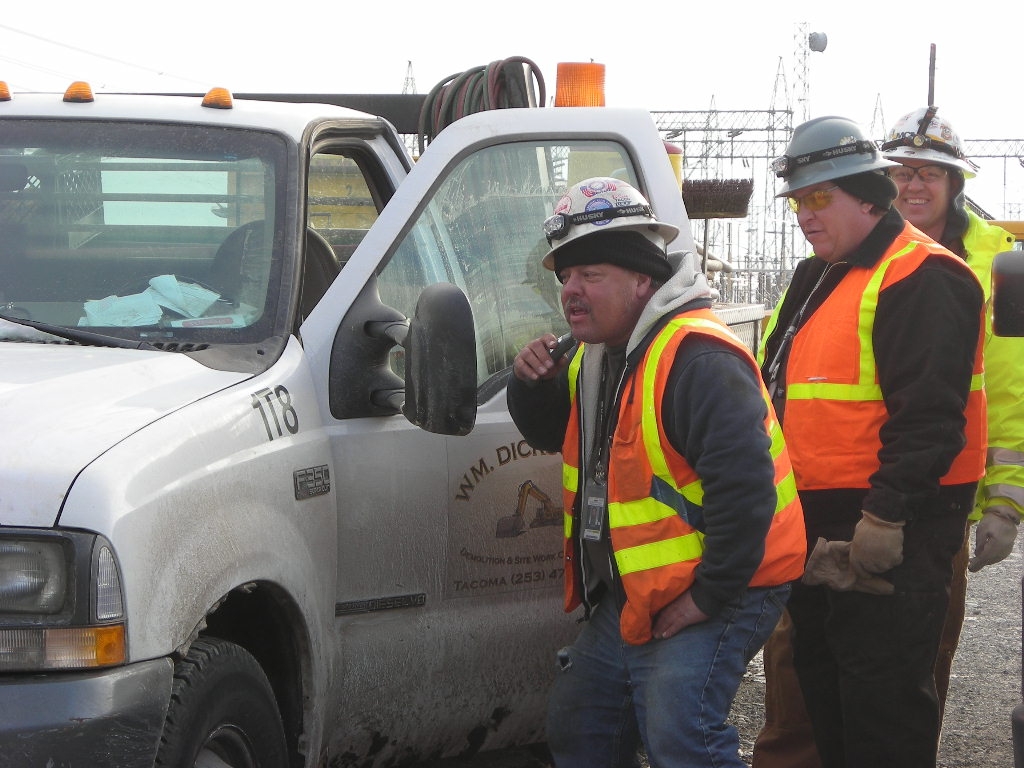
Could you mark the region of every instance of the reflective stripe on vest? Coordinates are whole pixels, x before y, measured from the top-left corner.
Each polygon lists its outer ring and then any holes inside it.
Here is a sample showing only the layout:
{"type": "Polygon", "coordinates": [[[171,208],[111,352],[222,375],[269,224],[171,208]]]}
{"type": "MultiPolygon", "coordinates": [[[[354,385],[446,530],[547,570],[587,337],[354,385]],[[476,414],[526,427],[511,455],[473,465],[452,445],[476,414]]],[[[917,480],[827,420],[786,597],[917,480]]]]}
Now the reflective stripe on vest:
{"type": "MultiPolygon", "coordinates": [[[[621,621],[623,639],[634,644],[648,642],[654,614],[693,584],[693,572],[702,556],[704,535],[686,521],[696,508],[702,507],[703,491],[698,477],[682,456],[668,446],[659,418],[665,386],[678,346],[688,333],[700,333],[718,338],[741,352],[760,383],[756,362],[738,339],[707,309],[674,318],[659,331],[633,377],[640,387],[638,402],[622,401],[610,465],[608,513],[612,547],[627,598],[621,621]],[[622,430],[630,433],[639,426],[639,434],[634,437],[635,449],[624,448],[622,430]]],[[[776,519],[769,534],[762,563],[750,584],[754,586],[781,584],[801,576],[805,552],[803,521],[789,456],[763,384],[760,391],[766,406],[765,428],[771,438],[771,451],[776,471],[776,519]]],[[[570,396],[573,408],[563,447],[566,551],[570,563],[576,552],[572,522],[579,479],[579,409],[576,403],[579,359],[570,364],[570,396]]],[[[566,571],[566,610],[571,610],[579,604],[577,574],[566,571]]]]}
{"type": "MultiPolygon", "coordinates": [[[[795,336],[786,372],[786,433],[802,490],[869,486],[869,478],[878,466],[877,454],[881,447],[878,431],[887,414],[879,381],[873,345],[873,327],[880,294],[888,287],[914,272],[928,256],[939,255],[971,274],[962,260],[946,252],[909,239],[907,228],[891,249],[871,270],[851,269],[795,336]],[[822,423],[833,424],[834,430],[827,447],[818,439],[822,423]],[[853,311],[856,315],[856,335],[842,335],[853,311]],[[864,282],[855,308],[851,294],[864,282]]],[[[981,476],[984,458],[984,379],[979,339],[966,411],[968,443],[943,481],[949,483],[971,482],[981,476]]]]}

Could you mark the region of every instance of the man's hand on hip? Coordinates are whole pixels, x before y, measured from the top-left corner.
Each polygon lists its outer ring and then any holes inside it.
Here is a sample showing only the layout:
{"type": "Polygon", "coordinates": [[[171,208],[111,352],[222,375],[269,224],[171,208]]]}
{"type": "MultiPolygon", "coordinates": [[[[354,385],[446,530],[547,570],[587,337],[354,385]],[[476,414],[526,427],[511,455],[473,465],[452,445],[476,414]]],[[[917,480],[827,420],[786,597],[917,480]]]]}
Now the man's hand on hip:
{"type": "Polygon", "coordinates": [[[655,639],[666,639],[676,634],[688,626],[708,620],[709,616],[701,611],[696,605],[688,589],[683,594],[667,605],[655,617],[652,633],[655,639]]]}

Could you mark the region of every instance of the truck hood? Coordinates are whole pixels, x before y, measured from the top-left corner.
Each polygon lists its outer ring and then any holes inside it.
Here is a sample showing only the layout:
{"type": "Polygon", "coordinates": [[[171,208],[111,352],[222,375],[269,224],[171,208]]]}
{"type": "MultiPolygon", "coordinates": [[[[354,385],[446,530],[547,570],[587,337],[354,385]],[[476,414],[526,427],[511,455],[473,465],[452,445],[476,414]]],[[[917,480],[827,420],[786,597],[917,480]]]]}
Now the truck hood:
{"type": "Polygon", "coordinates": [[[0,342],[0,433],[3,443],[0,465],[0,525],[47,527],[54,525],[73,479],[97,456],[138,430],[189,403],[247,378],[250,374],[212,370],[183,354],[63,345],[0,342]]]}

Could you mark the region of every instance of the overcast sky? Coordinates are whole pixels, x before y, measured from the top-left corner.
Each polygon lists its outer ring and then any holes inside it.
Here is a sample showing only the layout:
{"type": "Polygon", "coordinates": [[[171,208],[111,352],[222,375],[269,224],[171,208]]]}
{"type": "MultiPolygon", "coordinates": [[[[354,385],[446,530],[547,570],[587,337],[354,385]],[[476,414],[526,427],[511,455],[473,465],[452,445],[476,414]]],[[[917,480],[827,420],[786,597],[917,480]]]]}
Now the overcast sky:
{"type": "MultiPolygon", "coordinates": [[[[526,56],[541,68],[550,98],[554,94],[556,66],[559,61],[593,61],[605,64],[608,105],[639,106],[653,111],[723,109],[793,108],[798,118],[838,113],[882,133],[896,118],[928,101],[930,44],[936,44],[934,100],[964,139],[1011,139],[1024,137],[1019,100],[1023,61],[1012,41],[1024,21],[1022,5],[978,1],[953,5],[896,3],[875,6],[884,12],[873,17],[865,3],[731,1],[700,3],[662,0],[571,3],[512,0],[503,3],[342,1],[268,4],[185,0],[143,8],[133,0],[100,0],[94,3],[22,0],[6,4],[0,23],[0,77],[15,90],[63,90],[73,79],[89,80],[97,90],[203,91],[216,84],[234,91],[372,93],[401,93],[410,69],[419,93],[466,69],[511,56],[526,56]],[[824,32],[828,44],[823,52],[808,52],[803,32],[824,32]],[[807,104],[795,93],[804,74],[807,84],[807,104]]],[[[1005,201],[1016,207],[1009,215],[1024,216],[1024,171],[1017,162],[986,159],[967,192],[998,216],[1005,201]],[[1005,175],[1010,199],[1003,200],[1005,175]]]]}

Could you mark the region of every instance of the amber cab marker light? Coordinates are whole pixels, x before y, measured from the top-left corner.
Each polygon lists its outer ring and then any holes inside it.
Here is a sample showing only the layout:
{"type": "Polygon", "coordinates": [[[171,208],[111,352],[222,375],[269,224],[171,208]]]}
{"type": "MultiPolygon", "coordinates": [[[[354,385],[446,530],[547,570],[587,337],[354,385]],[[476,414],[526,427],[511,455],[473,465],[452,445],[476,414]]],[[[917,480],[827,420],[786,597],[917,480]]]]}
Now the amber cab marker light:
{"type": "Polygon", "coordinates": [[[233,109],[233,97],[231,93],[228,89],[220,87],[214,87],[209,90],[202,101],[202,106],[205,107],[221,109],[233,109]]]}
{"type": "Polygon", "coordinates": [[[91,87],[87,82],[81,81],[75,81],[66,89],[63,99],[64,102],[75,103],[90,103],[94,101],[94,96],[91,87]]]}
{"type": "Polygon", "coordinates": [[[555,107],[586,107],[605,106],[605,65],[592,62],[565,62],[557,64],[555,107]]]}
{"type": "Polygon", "coordinates": [[[12,98],[10,89],[8,84],[4,81],[0,81],[0,101],[10,101],[12,98]]]}

